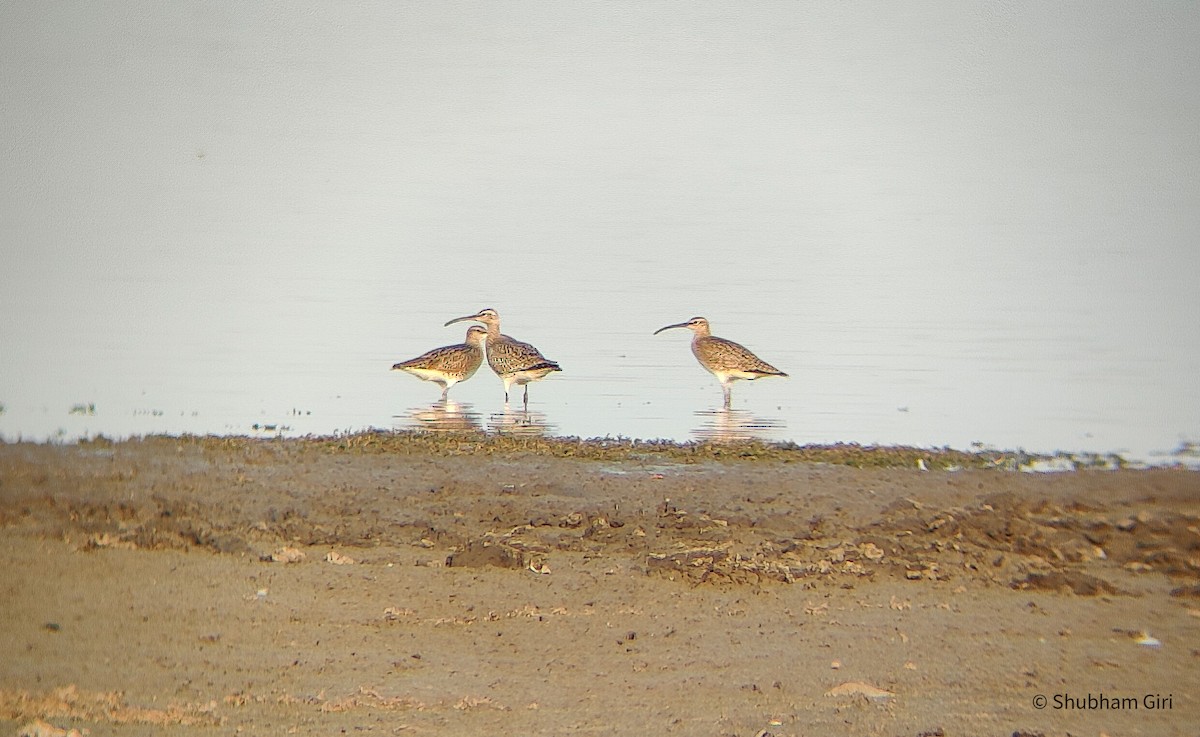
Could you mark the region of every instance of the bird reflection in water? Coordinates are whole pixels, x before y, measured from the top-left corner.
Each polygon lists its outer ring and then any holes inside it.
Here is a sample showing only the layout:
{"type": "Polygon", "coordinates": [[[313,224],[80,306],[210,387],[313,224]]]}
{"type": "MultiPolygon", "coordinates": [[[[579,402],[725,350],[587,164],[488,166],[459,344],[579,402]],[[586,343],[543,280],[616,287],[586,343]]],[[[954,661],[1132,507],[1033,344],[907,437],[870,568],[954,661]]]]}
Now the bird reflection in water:
{"type": "Polygon", "coordinates": [[[493,433],[500,435],[536,437],[545,436],[554,430],[555,426],[548,422],[544,413],[525,409],[515,409],[506,404],[503,411],[491,414],[488,419],[488,429],[493,433]]]}
{"type": "Polygon", "coordinates": [[[730,442],[754,440],[770,441],[779,439],[780,432],[786,428],[786,423],[779,419],[773,418],[758,417],[745,410],[723,409],[699,410],[694,414],[702,419],[702,424],[691,432],[694,438],[703,441],[730,442]]]}
{"type": "Polygon", "coordinates": [[[413,408],[407,414],[395,418],[400,429],[447,433],[469,433],[482,432],[481,414],[471,411],[471,405],[448,400],[440,400],[429,406],[413,408]]]}

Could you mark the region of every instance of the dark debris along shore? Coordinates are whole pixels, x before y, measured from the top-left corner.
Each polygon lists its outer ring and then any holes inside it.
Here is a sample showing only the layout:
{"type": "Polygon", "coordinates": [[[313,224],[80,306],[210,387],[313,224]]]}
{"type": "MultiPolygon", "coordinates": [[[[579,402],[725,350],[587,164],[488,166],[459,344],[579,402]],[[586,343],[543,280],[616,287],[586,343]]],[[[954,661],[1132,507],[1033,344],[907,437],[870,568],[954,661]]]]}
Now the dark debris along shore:
{"type": "Polygon", "coordinates": [[[639,460],[672,463],[729,462],[769,462],[823,464],[865,468],[907,468],[932,471],[972,469],[1018,470],[1035,461],[1061,460],[1070,468],[1113,470],[1131,466],[1117,454],[1039,454],[991,449],[966,451],[945,447],[886,446],[851,443],[798,445],[792,442],[743,441],[735,442],[647,440],[613,437],[583,439],[576,437],[536,437],[471,433],[439,433],[419,431],[371,430],[322,436],[259,438],[243,435],[221,436],[214,435],[148,436],[115,441],[102,436],[79,441],[80,446],[109,446],[120,443],[184,443],[213,449],[281,445],[308,452],[415,455],[450,457],[474,455],[491,456],[531,456],[603,461],[639,460]]]}

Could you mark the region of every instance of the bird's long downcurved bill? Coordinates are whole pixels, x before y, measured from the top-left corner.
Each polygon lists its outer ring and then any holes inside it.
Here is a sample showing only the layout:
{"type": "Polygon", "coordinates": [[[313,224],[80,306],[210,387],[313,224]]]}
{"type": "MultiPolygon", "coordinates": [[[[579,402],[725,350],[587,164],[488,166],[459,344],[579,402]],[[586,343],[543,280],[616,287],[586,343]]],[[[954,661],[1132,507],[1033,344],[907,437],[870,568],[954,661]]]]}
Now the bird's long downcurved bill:
{"type": "Polygon", "coordinates": [[[666,330],[677,328],[684,328],[688,326],[688,321],[683,323],[673,324],[661,328],[655,331],[653,334],[656,335],[666,330]]]}
{"type": "Polygon", "coordinates": [[[460,317],[447,321],[443,326],[448,326],[452,324],[464,321],[475,320],[479,319],[480,316],[477,312],[477,314],[460,317]]]}

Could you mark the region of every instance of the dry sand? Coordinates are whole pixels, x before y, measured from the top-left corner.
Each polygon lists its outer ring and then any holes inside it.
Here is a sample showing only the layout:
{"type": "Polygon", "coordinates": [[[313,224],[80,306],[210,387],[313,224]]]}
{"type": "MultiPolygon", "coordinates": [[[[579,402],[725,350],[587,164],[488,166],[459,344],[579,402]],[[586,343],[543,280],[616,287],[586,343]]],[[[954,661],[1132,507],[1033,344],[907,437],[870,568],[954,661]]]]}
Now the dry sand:
{"type": "Polygon", "coordinates": [[[581,460],[466,443],[441,452],[395,446],[373,450],[307,440],[270,441],[157,438],[113,444],[0,445],[0,734],[231,735],[235,734],[684,735],[1077,735],[1200,735],[1200,473],[1172,470],[1029,474],[998,470],[867,469],[776,460],[679,460],[663,454],[627,452],[623,459],[581,460]],[[1086,708],[1058,708],[1065,694],[1086,708]]]}

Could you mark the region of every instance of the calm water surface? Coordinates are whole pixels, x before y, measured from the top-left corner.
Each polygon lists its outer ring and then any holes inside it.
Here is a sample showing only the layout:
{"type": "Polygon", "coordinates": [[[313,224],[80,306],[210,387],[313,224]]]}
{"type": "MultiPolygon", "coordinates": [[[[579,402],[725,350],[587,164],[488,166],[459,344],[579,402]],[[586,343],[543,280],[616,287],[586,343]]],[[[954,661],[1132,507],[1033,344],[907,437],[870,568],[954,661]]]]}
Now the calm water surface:
{"type": "MultiPolygon", "coordinates": [[[[568,302],[553,309],[508,309],[498,300],[505,332],[533,343],[565,370],[530,386],[530,411],[523,411],[518,388],[505,408],[502,385],[485,364],[471,381],[453,387],[449,404],[439,403],[437,386],[388,369],[392,363],[462,339],[462,326],[441,327],[445,320],[484,306],[480,301],[448,300],[442,310],[382,300],[370,310],[351,310],[325,332],[289,332],[290,343],[255,329],[256,316],[297,310],[296,321],[306,320],[303,296],[280,305],[264,299],[235,328],[263,338],[186,352],[160,350],[153,339],[127,335],[123,346],[85,326],[61,339],[85,360],[85,367],[57,366],[27,380],[36,391],[7,394],[0,422],[4,439],[68,439],[99,434],[118,437],[151,433],[321,434],[370,428],[476,429],[499,433],[658,438],[677,440],[755,438],[803,443],[853,442],[968,447],[973,443],[1035,451],[1119,452],[1151,461],[1191,437],[1187,417],[1155,403],[1145,380],[1179,378],[1181,402],[1187,399],[1180,367],[1161,359],[1130,357],[1106,335],[1080,335],[1067,328],[1048,334],[1001,321],[964,324],[949,317],[915,325],[905,321],[807,323],[800,319],[733,307],[726,314],[707,311],[715,333],[742,342],[792,376],[735,383],[733,409],[722,410],[720,386],[692,358],[687,330],[651,335],[658,327],[690,317],[694,309],[621,308],[639,297],[614,283],[607,308],[572,316],[568,302]]],[[[766,304],[787,302],[792,283],[782,278],[744,289],[766,304]]],[[[654,296],[664,304],[696,305],[704,300],[701,291],[663,286],[654,296]]],[[[314,313],[335,307],[308,304],[309,322],[320,322],[314,313]]]]}
{"type": "Polygon", "coordinates": [[[984,5],[956,3],[831,5],[698,3],[683,14],[674,3],[264,5],[222,2],[0,6],[0,124],[0,436],[7,440],[157,433],[322,434],[367,428],[472,427],[497,432],[677,439],[737,438],[1113,452],[1150,460],[1200,436],[1200,218],[1200,12],[1191,4],[984,5]],[[501,312],[504,332],[536,345],[565,370],[531,386],[529,414],[503,407],[501,384],[485,367],[440,407],[437,387],[388,370],[393,363],[462,339],[466,326],[442,323],[489,306],[501,312]],[[652,332],[697,315],[792,376],[736,384],[732,411],[722,411],[720,386],[690,356],[687,331],[652,332]]]}

